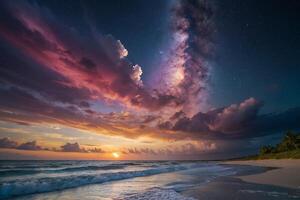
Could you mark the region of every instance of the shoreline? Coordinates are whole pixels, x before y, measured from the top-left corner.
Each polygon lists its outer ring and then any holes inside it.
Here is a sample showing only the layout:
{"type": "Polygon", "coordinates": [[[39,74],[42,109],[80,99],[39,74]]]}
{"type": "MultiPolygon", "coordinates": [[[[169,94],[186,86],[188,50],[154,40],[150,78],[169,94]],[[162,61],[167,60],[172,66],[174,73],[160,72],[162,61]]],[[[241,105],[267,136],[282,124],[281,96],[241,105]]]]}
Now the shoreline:
{"type": "Polygon", "coordinates": [[[277,160],[271,159],[269,160],[257,160],[235,161],[229,161],[221,162],[221,164],[238,165],[246,165],[264,167],[269,170],[262,173],[248,175],[234,176],[246,182],[259,184],[263,184],[277,186],[285,187],[295,189],[300,189],[300,159],[279,159],[277,160]]]}

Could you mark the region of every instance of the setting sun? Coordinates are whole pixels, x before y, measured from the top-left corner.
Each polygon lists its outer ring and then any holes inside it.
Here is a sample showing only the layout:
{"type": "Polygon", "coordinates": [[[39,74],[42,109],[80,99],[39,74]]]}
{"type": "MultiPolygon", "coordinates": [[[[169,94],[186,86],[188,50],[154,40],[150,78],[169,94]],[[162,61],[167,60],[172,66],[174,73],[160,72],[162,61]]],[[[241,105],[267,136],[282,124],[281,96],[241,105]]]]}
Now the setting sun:
{"type": "Polygon", "coordinates": [[[117,152],[113,152],[115,153],[112,153],[112,156],[115,158],[119,158],[120,156],[117,152]]]}

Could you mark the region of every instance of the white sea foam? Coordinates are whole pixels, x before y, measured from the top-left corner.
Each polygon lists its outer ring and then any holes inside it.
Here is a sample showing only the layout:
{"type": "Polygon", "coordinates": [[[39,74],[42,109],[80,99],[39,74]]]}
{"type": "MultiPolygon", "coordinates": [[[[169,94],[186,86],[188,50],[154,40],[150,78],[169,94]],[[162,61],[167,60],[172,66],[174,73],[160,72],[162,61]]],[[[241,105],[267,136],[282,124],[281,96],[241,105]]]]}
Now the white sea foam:
{"type": "MultiPolygon", "coordinates": [[[[124,200],[195,200],[194,198],[190,197],[186,197],[180,194],[173,190],[169,189],[154,188],[140,194],[134,194],[124,198],[121,199],[124,200]]],[[[122,200],[120,199],[115,199],[118,200],[122,200]]]]}

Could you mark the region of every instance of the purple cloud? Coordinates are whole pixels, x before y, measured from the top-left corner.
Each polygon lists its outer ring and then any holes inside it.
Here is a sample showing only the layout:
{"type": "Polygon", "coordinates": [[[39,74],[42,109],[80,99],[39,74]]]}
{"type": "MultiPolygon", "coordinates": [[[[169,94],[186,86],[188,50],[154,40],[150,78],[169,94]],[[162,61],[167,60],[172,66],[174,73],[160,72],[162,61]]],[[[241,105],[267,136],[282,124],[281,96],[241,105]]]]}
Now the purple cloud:
{"type": "Polygon", "coordinates": [[[0,141],[0,148],[16,148],[17,146],[17,142],[13,141],[8,138],[1,138],[0,141]]]}
{"type": "Polygon", "coordinates": [[[20,144],[17,148],[17,149],[24,150],[35,150],[33,151],[38,150],[42,150],[44,149],[40,146],[36,144],[38,143],[35,141],[30,141],[32,142],[27,142],[20,144]]]}
{"type": "Polygon", "coordinates": [[[205,113],[200,112],[190,118],[186,117],[181,118],[175,122],[171,129],[177,131],[183,131],[187,133],[185,138],[212,138],[216,139],[237,138],[251,138],[271,134],[289,129],[300,129],[300,124],[299,120],[300,116],[300,108],[294,108],[280,113],[262,114],[258,114],[263,105],[261,102],[253,98],[250,98],[238,104],[233,104],[227,107],[212,110],[205,113]]]}
{"type": "Polygon", "coordinates": [[[86,149],[81,147],[78,142],[74,143],[67,143],[63,145],[62,145],[60,150],[58,150],[55,148],[50,149],[45,147],[39,146],[36,141],[25,142],[20,144],[18,144],[18,142],[11,140],[8,138],[0,138],[0,148],[6,148],[22,150],[28,150],[37,151],[42,150],[46,151],[63,152],[72,152],[91,153],[105,153],[105,151],[100,148],[96,147],[92,148],[88,148],[86,149]]]}
{"type": "Polygon", "coordinates": [[[61,151],[66,152],[86,152],[86,150],[82,148],[80,148],[80,146],[77,142],[75,143],[66,143],[65,145],[61,146],[61,151]]]}

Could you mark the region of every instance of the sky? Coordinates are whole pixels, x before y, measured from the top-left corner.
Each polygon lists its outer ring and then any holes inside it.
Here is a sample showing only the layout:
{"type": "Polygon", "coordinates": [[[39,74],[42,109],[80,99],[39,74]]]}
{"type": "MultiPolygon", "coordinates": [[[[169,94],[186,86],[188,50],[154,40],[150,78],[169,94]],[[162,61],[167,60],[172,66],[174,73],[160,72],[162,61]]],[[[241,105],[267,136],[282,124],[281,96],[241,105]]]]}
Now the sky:
{"type": "Polygon", "coordinates": [[[190,0],[150,1],[133,0],[129,1],[116,0],[104,1],[66,1],[46,0],[40,1],[26,0],[10,1],[0,2],[0,159],[83,159],[102,160],[119,159],[126,160],[205,159],[223,159],[255,154],[260,146],[278,142],[287,130],[300,131],[300,69],[299,64],[300,46],[300,2],[296,0],[239,1],[229,0],[222,1],[190,0]]]}

